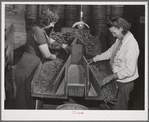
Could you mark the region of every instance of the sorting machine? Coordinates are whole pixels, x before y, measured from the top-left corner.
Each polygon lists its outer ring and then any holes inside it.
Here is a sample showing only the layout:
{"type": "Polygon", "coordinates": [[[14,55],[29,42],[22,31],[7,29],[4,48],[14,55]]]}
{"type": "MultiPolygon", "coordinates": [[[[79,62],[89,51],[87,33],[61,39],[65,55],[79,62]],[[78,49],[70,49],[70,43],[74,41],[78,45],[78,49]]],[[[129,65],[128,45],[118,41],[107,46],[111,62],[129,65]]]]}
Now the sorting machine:
{"type": "MultiPolygon", "coordinates": [[[[47,92],[44,89],[42,84],[40,87],[41,88],[38,92],[36,89],[36,82],[41,72],[42,67],[43,69],[43,64],[40,64],[37,69],[33,79],[32,82],[32,95],[36,100],[36,109],[42,109],[44,102],[45,99],[49,99],[52,101],[63,101],[58,104],[74,103],[81,104],[85,106],[85,101],[89,102],[102,101],[104,100],[103,95],[101,95],[102,89],[101,85],[99,84],[103,81],[99,81],[95,75],[94,72],[88,63],[84,55],[84,51],[83,46],[80,41],[76,38],[75,39],[71,45],[71,48],[70,55],[68,55],[66,60],[64,64],[56,75],[56,77],[52,83],[52,89],[47,92]],[[80,99],[81,101],[80,103],[75,101],[75,99],[80,99]]],[[[108,91],[113,97],[116,100],[118,89],[115,81],[112,81],[112,82],[108,84],[108,87],[104,87],[109,89],[108,91]]],[[[58,108],[58,105],[56,105],[55,110],[57,106],[58,108]]],[[[54,107],[54,103],[52,103],[53,105],[54,107]]]]}

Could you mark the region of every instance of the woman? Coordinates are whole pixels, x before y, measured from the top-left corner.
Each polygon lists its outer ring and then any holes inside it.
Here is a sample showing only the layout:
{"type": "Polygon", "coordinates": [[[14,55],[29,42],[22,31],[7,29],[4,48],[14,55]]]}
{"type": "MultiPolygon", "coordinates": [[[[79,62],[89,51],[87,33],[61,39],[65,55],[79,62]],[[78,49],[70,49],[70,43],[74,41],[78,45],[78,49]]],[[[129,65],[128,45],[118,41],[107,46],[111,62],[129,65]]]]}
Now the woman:
{"type": "Polygon", "coordinates": [[[59,18],[57,14],[54,10],[46,9],[41,12],[41,16],[39,17],[38,24],[30,29],[27,35],[27,38],[25,46],[25,51],[22,57],[18,63],[16,68],[15,70],[14,77],[17,89],[16,90],[16,108],[19,109],[27,109],[34,108],[34,106],[32,106],[32,102],[33,100],[31,96],[31,82],[33,78],[35,71],[40,62],[41,62],[42,58],[48,59],[52,60],[57,58],[56,57],[55,55],[50,53],[48,45],[51,44],[53,44],[61,46],[63,48],[65,48],[67,45],[57,43],[55,40],[49,39],[49,38],[44,30],[51,27],[54,27],[54,25],[58,20],[59,18]]]}
{"type": "Polygon", "coordinates": [[[107,26],[112,34],[113,34],[113,36],[117,38],[116,41],[107,51],[88,60],[89,63],[91,63],[99,61],[106,60],[110,59],[110,63],[113,74],[112,74],[104,79],[102,85],[104,85],[112,81],[112,80],[116,80],[118,82],[116,82],[119,88],[118,96],[117,98],[117,102],[115,102],[115,105],[111,106],[111,109],[114,110],[127,110],[128,108],[128,104],[130,93],[133,89],[134,84],[134,80],[138,78],[139,77],[138,70],[138,65],[137,67],[139,53],[139,49],[138,44],[136,40],[132,34],[129,30],[131,26],[125,19],[118,17],[111,19],[107,26]]]}

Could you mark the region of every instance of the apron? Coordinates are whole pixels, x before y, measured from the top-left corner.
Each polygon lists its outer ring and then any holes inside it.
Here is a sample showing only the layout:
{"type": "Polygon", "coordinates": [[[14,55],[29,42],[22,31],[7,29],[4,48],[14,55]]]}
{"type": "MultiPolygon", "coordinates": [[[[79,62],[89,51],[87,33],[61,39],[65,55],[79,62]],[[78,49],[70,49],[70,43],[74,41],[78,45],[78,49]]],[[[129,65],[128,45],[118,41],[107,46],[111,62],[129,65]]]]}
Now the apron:
{"type": "Polygon", "coordinates": [[[128,110],[128,104],[130,96],[130,94],[134,87],[134,81],[130,81],[132,82],[125,83],[117,82],[117,83],[119,90],[117,98],[117,101],[114,103],[115,104],[110,106],[111,110],[128,110]]]}
{"type": "Polygon", "coordinates": [[[25,53],[24,53],[22,57],[18,63],[16,68],[14,72],[14,76],[16,87],[16,109],[26,109],[33,108],[35,107],[31,105],[32,103],[31,104],[32,99],[31,94],[31,83],[37,67],[40,63],[40,58],[37,56],[33,54],[25,53]]]}

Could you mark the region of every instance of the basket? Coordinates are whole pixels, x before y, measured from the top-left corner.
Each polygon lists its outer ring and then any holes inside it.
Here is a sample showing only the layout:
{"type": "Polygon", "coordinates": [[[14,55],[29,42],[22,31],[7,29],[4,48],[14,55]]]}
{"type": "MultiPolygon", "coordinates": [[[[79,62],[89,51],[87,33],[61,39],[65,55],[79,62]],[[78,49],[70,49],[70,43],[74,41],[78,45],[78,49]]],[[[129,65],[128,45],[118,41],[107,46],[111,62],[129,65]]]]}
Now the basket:
{"type": "Polygon", "coordinates": [[[55,109],[58,110],[90,110],[88,108],[82,105],[76,104],[64,104],[59,106],[55,109]]]}

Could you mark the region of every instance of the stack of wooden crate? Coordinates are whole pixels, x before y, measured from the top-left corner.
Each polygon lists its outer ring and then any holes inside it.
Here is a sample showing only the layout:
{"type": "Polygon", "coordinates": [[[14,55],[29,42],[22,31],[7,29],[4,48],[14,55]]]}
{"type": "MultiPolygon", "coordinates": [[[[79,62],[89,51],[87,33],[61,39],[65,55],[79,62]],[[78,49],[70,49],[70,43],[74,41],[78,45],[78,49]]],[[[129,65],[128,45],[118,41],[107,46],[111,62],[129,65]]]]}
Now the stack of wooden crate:
{"type": "Polygon", "coordinates": [[[22,48],[22,51],[18,51],[17,49],[23,46],[25,46],[24,45],[26,41],[26,31],[24,15],[24,11],[17,8],[16,9],[12,6],[8,6],[5,10],[5,83],[6,99],[10,99],[14,98],[14,91],[13,74],[13,65],[17,64],[17,63],[22,55],[24,51],[22,48]],[[9,9],[7,8],[9,7],[9,9]]]}
{"type": "Polygon", "coordinates": [[[5,29],[7,30],[9,26],[13,23],[14,25],[14,49],[16,49],[23,45],[24,43],[25,45],[26,39],[26,29],[25,25],[24,12],[20,12],[19,14],[19,10],[16,14],[12,11],[6,11],[5,14],[5,29]]]}
{"type": "Polygon", "coordinates": [[[24,47],[23,47],[26,41],[26,30],[25,19],[24,15],[25,11],[21,10],[20,11],[17,7],[15,10],[15,8],[12,10],[5,10],[5,30],[7,31],[10,25],[13,23],[13,48],[15,55],[14,60],[14,64],[18,64],[17,63],[21,57],[23,53],[24,49],[24,47]],[[20,49],[21,47],[21,51],[20,49]]]}

